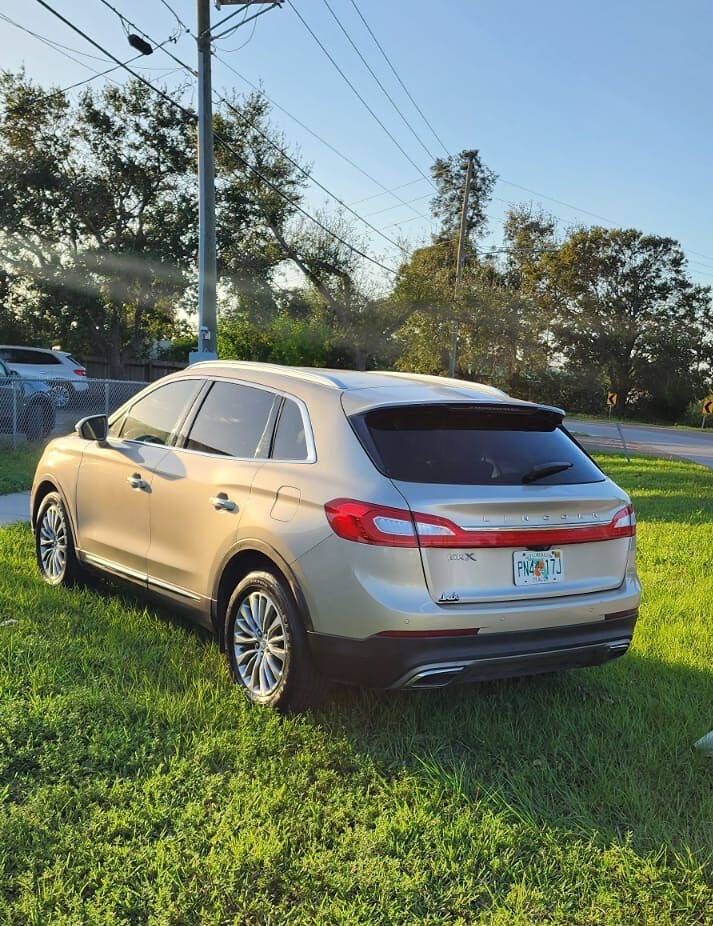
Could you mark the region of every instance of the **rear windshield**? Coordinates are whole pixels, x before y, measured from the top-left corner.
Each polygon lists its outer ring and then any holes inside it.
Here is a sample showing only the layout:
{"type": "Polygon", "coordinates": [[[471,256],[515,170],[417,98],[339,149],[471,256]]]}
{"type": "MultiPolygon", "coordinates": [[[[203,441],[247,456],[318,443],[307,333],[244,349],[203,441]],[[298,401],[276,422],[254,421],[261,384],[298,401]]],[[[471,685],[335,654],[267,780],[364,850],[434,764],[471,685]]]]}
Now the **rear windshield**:
{"type": "Polygon", "coordinates": [[[549,412],[515,407],[484,409],[481,405],[439,404],[386,407],[353,416],[351,421],[362,443],[379,470],[395,480],[421,483],[471,485],[556,485],[589,483],[603,481],[604,475],[562,427],[559,416],[549,412]],[[546,474],[557,463],[559,471],[546,474]]]}

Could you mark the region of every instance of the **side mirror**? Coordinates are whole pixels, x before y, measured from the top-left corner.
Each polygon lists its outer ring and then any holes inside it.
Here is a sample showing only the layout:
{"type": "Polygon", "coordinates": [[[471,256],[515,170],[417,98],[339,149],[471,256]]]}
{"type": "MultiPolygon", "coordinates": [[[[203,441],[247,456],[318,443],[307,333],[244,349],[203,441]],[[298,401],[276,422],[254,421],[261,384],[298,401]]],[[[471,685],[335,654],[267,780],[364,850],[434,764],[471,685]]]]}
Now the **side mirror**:
{"type": "Polygon", "coordinates": [[[78,435],[84,439],[96,441],[103,446],[106,442],[108,430],[108,420],[106,415],[95,415],[82,418],[75,426],[75,430],[78,435]]]}

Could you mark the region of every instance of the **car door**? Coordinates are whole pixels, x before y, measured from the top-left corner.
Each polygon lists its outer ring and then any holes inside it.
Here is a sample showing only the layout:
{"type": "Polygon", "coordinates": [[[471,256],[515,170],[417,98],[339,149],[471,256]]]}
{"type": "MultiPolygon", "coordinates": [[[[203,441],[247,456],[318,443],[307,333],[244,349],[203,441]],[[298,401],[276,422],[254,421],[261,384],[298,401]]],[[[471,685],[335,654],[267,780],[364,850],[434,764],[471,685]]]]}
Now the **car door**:
{"type": "Polygon", "coordinates": [[[154,473],[160,461],[168,452],[170,442],[193,402],[201,385],[201,380],[187,379],[174,381],[158,387],[138,399],[120,419],[112,422],[106,443],[87,441],[79,468],[76,498],[77,532],[82,557],[93,564],[127,578],[146,583],[146,560],[149,544],[149,521],[154,473]]]}
{"type": "Polygon", "coordinates": [[[240,524],[249,505],[253,480],[268,454],[274,422],[280,398],[271,390],[233,381],[217,380],[210,385],[192,419],[187,421],[181,439],[158,462],[153,480],[151,503],[151,539],[148,556],[148,585],[179,597],[207,603],[212,594],[211,579],[217,564],[238,538],[240,524]]]}

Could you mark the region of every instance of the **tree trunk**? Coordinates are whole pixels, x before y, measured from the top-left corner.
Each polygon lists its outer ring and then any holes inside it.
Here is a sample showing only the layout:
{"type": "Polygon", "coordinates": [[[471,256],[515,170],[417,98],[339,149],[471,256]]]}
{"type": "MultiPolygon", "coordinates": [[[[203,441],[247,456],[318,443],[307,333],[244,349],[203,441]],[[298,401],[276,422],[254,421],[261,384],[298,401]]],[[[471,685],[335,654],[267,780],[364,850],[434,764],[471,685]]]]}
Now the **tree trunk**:
{"type": "Polygon", "coordinates": [[[109,377],[112,379],[124,379],[124,373],[121,348],[121,328],[119,316],[115,313],[112,317],[110,333],[108,345],[109,377]]]}

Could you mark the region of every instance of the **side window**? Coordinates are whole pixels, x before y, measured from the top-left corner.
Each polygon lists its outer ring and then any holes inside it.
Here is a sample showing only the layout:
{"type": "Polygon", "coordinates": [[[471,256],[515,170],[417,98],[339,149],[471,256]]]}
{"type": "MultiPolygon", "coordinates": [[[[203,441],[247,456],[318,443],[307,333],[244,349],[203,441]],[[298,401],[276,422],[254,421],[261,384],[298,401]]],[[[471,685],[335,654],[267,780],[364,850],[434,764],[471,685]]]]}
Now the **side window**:
{"type": "Polygon", "coordinates": [[[192,426],[185,445],[187,449],[247,459],[267,456],[273,419],[272,411],[278,400],[274,394],[263,390],[227,382],[215,382],[204,400],[192,426]]]}
{"type": "Polygon", "coordinates": [[[23,348],[13,348],[6,351],[9,355],[7,358],[10,362],[18,364],[24,364],[47,365],[60,364],[61,362],[55,355],[47,351],[35,350],[23,348]]]}
{"type": "Polygon", "coordinates": [[[108,427],[108,436],[116,438],[120,437],[121,431],[127,414],[126,412],[116,417],[110,419],[108,427]]]}
{"type": "Polygon", "coordinates": [[[307,459],[307,446],[304,427],[304,423],[300,409],[296,402],[286,398],[283,406],[278,423],[272,454],[272,459],[291,461],[303,461],[307,459]]]}
{"type": "MultiPolygon", "coordinates": [[[[121,439],[165,445],[185,410],[196,394],[199,384],[196,380],[184,380],[170,383],[156,389],[133,405],[123,420],[120,435],[121,439]]],[[[114,432],[114,424],[109,433],[114,432]]]]}

